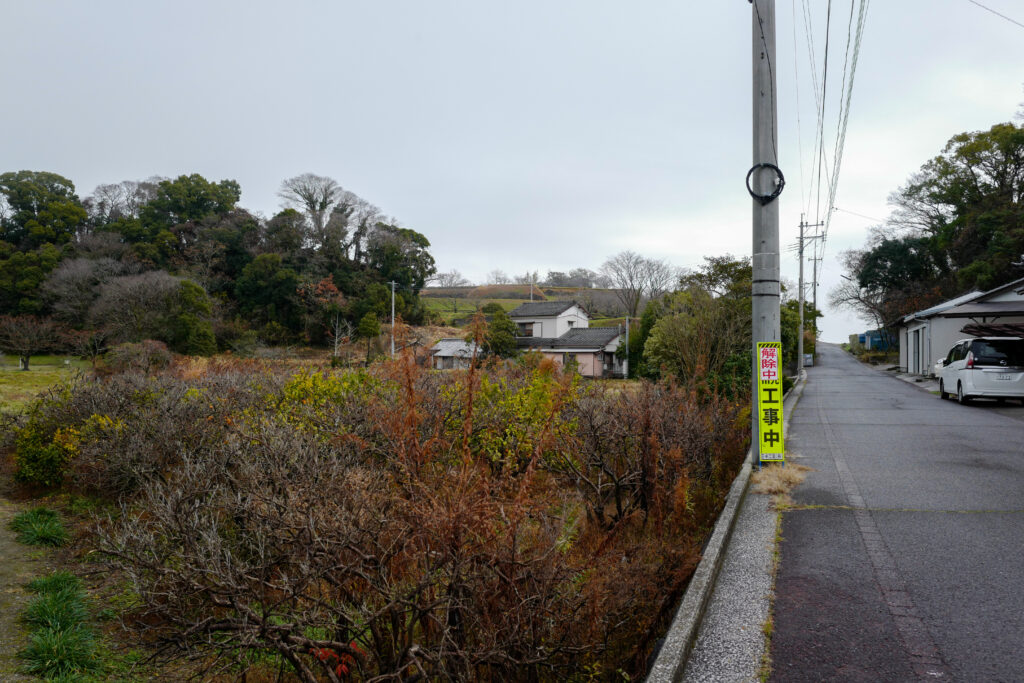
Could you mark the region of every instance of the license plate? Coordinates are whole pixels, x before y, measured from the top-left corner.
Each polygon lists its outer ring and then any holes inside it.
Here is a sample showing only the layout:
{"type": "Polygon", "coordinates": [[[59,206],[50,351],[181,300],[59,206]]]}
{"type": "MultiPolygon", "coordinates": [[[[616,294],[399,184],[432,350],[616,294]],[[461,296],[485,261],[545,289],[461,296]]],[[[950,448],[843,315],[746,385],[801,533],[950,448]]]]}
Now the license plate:
{"type": "Polygon", "coordinates": [[[1013,375],[1009,374],[1000,374],[996,376],[997,381],[998,380],[1012,380],[1013,375]]]}

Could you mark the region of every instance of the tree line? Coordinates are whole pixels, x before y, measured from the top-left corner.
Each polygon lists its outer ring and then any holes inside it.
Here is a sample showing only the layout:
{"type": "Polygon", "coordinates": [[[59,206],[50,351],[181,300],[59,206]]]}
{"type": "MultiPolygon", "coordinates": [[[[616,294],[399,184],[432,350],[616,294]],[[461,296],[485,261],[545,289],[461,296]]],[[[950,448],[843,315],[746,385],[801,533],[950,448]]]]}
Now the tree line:
{"type": "Polygon", "coordinates": [[[850,308],[882,329],[896,323],[902,316],[973,290],[985,291],[1024,276],[1024,126],[1002,122],[985,131],[967,132],[953,136],[939,155],[927,162],[889,198],[894,210],[886,222],[872,229],[864,249],[846,251],[842,257],[848,280],[831,294],[831,304],[850,308]]]}
{"type": "Polygon", "coordinates": [[[52,172],[20,171],[0,174],[0,315],[4,316],[3,337],[15,318],[23,324],[42,319],[113,342],[158,339],[180,353],[207,354],[261,341],[271,344],[298,342],[322,344],[354,332],[362,319],[381,319],[390,313],[392,281],[395,285],[395,311],[410,323],[422,322],[426,312],[417,295],[436,270],[428,239],[327,177],[306,173],[283,181],[279,193],[285,208],[267,220],[239,206],[241,188],[235,180],[210,181],[198,174],[99,185],[90,196],[80,199],[71,180],[52,172]]]}

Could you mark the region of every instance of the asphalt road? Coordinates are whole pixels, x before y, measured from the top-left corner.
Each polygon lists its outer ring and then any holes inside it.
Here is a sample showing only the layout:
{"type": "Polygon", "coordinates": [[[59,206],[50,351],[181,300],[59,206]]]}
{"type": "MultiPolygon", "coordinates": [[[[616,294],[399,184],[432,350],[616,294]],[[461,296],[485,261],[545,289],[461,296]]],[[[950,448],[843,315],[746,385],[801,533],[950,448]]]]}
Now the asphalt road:
{"type": "Polygon", "coordinates": [[[788,442],[789,460],[814,468],[793,494],[795,508],[784,513],[770,653],[773,681],[1024,681],[1024,422],[1024,406],[958,406],[857,362],[835,346],[820,344],[817,367],[810,368],[804,394],[793,415],[788,442]]]}

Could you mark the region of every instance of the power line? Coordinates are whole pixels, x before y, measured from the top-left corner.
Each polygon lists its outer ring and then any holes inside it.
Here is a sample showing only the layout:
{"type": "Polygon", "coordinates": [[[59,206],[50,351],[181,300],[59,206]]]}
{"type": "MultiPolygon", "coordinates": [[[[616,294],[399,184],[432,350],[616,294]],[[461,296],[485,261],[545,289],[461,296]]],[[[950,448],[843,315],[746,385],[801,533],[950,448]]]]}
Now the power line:
{"type": "MultiPolygon", "coordinates": [[[[824,249],[827,239],[838,182],[844,148],[854,81],[868,8],[870,0],[860,0],[860,5],[857,22],[856,37],[854,43],[853,57],[850,67],[849,79],[845,95],[845,103],[840,118],[840,130],[837,143],[837,153],[835,158],[829,200],[829,209],[825,217],[825,226],[822,233],[822,258],[824,254],[824,249]]],[[[853,0],[851,0],[851,17],[853,0]]]]}
{"type": "Polygon", "coordinates": [[[1023,28],[1024,28],[1024,24],[1023,24],[984,5],[983,5],[975,0],[967,0],[975,5],[992,13],[1007,21],[1023,28]]]}
{"type": "Polygon", "coordinates": [[[815,222],[820,222],[820,216],[821,174],[824,156],[824,122],[827,98],[827,88],[828,66],[830,36],[831,0],[829,0],[827,5],[826,28],[826,36],[824,56],[824,65],[822,77],[822,95],[820,104],[819,127],[821,130],[818,173],[817,184],[817,199],[815,215],[815,222]]]}
{"type": "Polygon", "coordinates": [[[849,214],[868,220],[879,223],[884,223],[885,221],[881,219],[876,218],[862,214],[846,210],[839,207],[832,207],[834,211],[838,211],[849,214]]]}
{"type": "MultiPolygon", "coordinates": [[[[798,155],[800,167],[800,178],[801,206],[803,206],[805,201],[804,191],[806,181],[804,175],[804,169],[802,145],[802,133],[800,113],[799,70],[798,46],[796,28],[796,21],[791,21],[793,39],[794,73],[795,77],[794,82],[795,87],[798,137],[798,155]]],[[[795,4],[796,0],[792,0],[791,4],[793,16],[796,17],[796,9],[795,4]]]]}

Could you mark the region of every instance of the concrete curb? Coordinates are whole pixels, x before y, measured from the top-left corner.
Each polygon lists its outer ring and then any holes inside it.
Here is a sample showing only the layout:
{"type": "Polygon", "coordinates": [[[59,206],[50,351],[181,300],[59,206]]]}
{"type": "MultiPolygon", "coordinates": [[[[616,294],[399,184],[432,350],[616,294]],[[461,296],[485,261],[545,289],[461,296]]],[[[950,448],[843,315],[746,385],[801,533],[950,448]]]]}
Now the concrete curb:
{"type": "MultiPolygon", "coordinates": [[[[731,486],[725,506],[716,523],[711,537],[704,551],[703,556],[686,590],[669,630],[646,679],[648,683],[675,683],[683,680],[686,664],[694,645],[725,556],[725,550],[733,531],[740,506],[748,491],[752,470],[752,451],[748,451],[746,460],[731,486]]],[[[790,417],[802,393],[807,373],[801,370],[801,376],[784,400],[791,399],[791,404],[787,407],[784,429],[788,430],[790,417]]]]}

